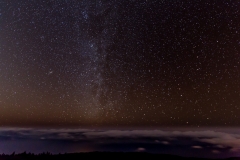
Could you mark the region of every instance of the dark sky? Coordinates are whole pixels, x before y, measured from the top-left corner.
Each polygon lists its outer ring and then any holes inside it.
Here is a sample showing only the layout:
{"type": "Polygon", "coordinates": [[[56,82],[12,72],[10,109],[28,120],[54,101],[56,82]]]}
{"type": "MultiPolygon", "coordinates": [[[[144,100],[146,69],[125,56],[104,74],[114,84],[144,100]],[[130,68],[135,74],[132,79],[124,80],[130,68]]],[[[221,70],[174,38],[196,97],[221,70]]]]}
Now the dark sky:
{"type": "Polygon", "coordinates": [[[221,1],[217,0],[193,0],[189,1],[177,0],[77,0],[38,0],[0,0],[0,126],[88,126],[112,127],[110,126],[128,127],[189,126],[195,127],[208,126],[238,126],[240,121],[240,4],[238,0],[221,1]]]}

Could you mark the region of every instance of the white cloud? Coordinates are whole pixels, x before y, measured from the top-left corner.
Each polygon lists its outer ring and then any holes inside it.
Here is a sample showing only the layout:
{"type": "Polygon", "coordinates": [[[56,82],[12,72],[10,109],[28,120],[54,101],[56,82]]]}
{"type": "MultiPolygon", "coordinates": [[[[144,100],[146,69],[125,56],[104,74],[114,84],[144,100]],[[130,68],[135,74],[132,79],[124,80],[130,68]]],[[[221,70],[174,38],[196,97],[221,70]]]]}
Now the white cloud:
{"type": "Polygon", "coordinates": [[[171,144],[167,141],[162,141],[162,144],[169,145],[167,144],[171,144]]]}
{"type": "Polygon", "coordinates": [[[202,149],[202,146],[192,146],[192,148],[197,149],[202,149]]]}
{"type": "Polygon", "coordinates": [[[139,152],[142,152],[147,151],[145,150],[147,149],[141,147],[137,148],[138,153],[139,152]]]}

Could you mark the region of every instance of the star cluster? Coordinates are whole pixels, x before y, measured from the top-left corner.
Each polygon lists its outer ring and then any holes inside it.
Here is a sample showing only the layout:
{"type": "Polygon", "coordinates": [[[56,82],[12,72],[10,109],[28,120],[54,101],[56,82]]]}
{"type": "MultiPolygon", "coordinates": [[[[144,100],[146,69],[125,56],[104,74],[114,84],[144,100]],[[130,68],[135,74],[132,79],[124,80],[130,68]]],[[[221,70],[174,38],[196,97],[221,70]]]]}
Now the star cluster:
{"type": "Polygon", "coordinates": [[[31,126],[44,125],[56,126],[61,125],[86,126],[90,125],[103,126],[198,126],[223,125],[232,126],[239,125],[240,103],[240,21],[240,5],[237,0],[223,1],[195,1],[141,0],[106,0],[92,1],[84,0],[80,1],[74,0],[69,1],[45,0],[40,1],[26,0],[1,0],[0,6],[0,125],[27,125],[31,126]]]}

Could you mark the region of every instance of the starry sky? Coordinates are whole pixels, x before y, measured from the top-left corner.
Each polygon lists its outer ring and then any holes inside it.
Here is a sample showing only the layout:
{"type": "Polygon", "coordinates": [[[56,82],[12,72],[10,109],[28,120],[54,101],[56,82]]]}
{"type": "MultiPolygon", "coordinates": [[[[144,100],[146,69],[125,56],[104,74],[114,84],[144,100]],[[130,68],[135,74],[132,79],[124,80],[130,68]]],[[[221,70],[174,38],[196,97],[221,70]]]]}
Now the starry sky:
{"type": "Polygon", "coordinates": [[[73,0],[41,0],[37,1],[29,0],[0,0],[0,126],[41,126],[56,127],[60,126],[101,127],[137,127],[186,126],[191,127],[214,126],[238,126],[240,121],[240,4],[238,0],[221,1],[217,0],[193,0],[189,1],[179,0],[73,0]]]}

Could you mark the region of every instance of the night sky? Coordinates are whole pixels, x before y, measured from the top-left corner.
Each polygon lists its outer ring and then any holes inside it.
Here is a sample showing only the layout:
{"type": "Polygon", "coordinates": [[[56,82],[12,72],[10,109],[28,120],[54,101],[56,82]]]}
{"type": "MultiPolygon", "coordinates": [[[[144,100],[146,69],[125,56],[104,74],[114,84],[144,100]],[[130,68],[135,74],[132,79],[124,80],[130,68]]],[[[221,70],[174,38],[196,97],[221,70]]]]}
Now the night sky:
{"type": "MultiPolygon", "coordinates": [[[[14,132],[25,135],[25,130],[15,129],[19,127],[68,128],[74,127],[81,128],[131,128],[148,128],[175,127],[177,131],[182,127],[202,128],[207,127],[239,127],[240,121],[240,2],[236,0],[194,0],[188,1],[178,0],[60,0],[0,0],[0,127],[15,127],[13,134],[11,129],[2,129],[0,133],[0,140],[6,140],[8,136],[19,137],[14,132]]],[[[223,143],[221,149],[225,147],[234,148],[240,144],[240,137],[233,135],[226,137],[235,137],[239,143],[235,145],[223,143]]],[[[83,134],[89,134],[89,130],[85,131],[71,131],[68,135],[76,140],[76,132],[83,134]]],[[[156,136],[146,134],[154,138],[154,142],[169,145],[169,140],[156,140],[156,136]]],[[[209,136],[214,134],[202,132],[197,135],[209,136]]],[[[196,137],[191,134],[176,134],[181,137],[185,136],[196,137]]],[[[192,145],[192,149],[202,149],[199,145],[192,145]]],[[[212,141],[201,141],[201,143],[217,144],[212,141]]],[[[220,151],[213,148],[210,153],[220,153],[220,151]]],[[[224,140],[226,128],[223,134],[218,137],[224,140]]],[[[129,131],[128,138],[136,134],[129,131]]],[[[59,134],[64,134],[68,131],[59,130],[59,134]]],[[[135,147],[143,152],[147,147],[141,148],[135,147]]],[[[117,135],[126,134],[119,130],[117,135]]],[[[103,135],[96,131],[98,138],[103,135]]],[[[37,131],[28,133],[39,135],[37,131]]],[[[39,132],[45,134],[45,130],[39,132]]],[[[143,137],[142,133],[138,136],[143,137]]]]}
{"type": "Polygon", "coordinates": [[[0,119],[0,125],[23,126],[116,126],[234,126],[239,125],[240,116],[240,20],[240,6],[239,1],[192,1],[126,0],[122,1],[114,0],[101,0],[97,1],[81,0],[61,1],[50,0],[46,1],[20,0],[1,0],[0,5],[0,119]]]}

